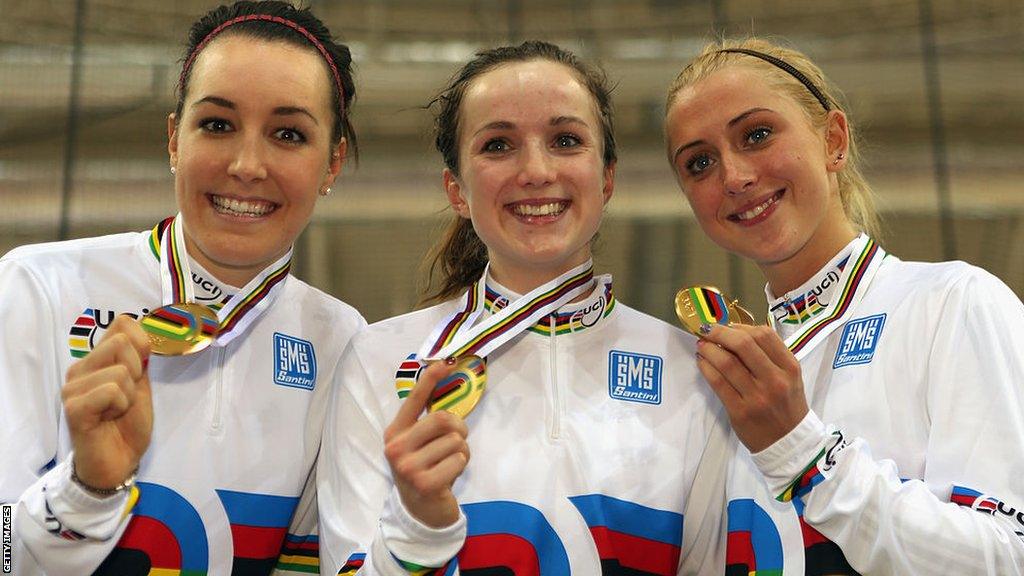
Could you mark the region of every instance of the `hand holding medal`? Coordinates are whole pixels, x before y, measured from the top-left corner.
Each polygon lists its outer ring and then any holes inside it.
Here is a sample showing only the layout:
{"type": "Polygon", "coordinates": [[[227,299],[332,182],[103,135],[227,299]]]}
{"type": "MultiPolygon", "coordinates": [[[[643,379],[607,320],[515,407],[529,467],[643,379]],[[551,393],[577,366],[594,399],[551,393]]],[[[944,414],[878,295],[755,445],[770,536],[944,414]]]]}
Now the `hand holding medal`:
{"type": "Polygon", "coordinates": [[[98,494],[104,494],[129,480],[149,445],[153,427],[153,409],[147,368],[149,349],[146,335],[131,317],[122,315],[115,318],[98,344],[86,357],[70,366],[62,392],[64,411],[74,455],[73,463],[76,481],[88,490],[98,494]]]}
{"type": "Polygon", "coordinates": [[[737,436],[752,453],[763,450],[793,429],[808,412],[800,371],[800,364],[770,326],[755,326],[753,316],[734,300],[730,302],[717,288],[697,286],[680,290],[676,295],[675,304],[677,315],[684,328],[699,338],[697,345],[697,366],[725,407],[737,436]]]}
{"type": "Polygon", "coordinates": [[[384,433],[384,451],[403,504],[410,514],[426,525],[437,528],[449,526],[459,518],[459,505],[451,490],[452,484],[461,475],[469,460],[468,429],[462,417],[458,417],[447,409],[430,408],[435,390],[446,387],[443,383],[453,378],[453,365],[443,362],[433,362],[421,371],[417,382],[404,399],[395,417],[384,433]],[[425,409],[429,413],[421,417],[425,409]]]}

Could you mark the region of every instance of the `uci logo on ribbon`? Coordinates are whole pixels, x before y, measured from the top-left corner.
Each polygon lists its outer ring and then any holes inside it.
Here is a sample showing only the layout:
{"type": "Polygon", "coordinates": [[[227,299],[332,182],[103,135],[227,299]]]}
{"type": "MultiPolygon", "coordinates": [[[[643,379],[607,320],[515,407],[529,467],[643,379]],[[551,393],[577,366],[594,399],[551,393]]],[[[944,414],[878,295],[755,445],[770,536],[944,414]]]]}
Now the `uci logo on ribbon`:
{"type": "Polygon", "coordinates": [[[274,375],[274,382],[280,385],[310,390],[314,388],[316,376],[316,360],[313,346],[310,342],[278,333],[274,333],[275,366],[274,375]]]}
{"type": "Polygon", "coordinates": [[[871,362],[886,319],[886,314],[879,314],[851,321],[844,327],[832,368],[837,368],[848,365],[865,364],[871,362]]]}
{"type": "Polygon", "coordinates": [[[609,354],[609,393],[612,398],[622,400],[652,404],[661,404],[661,390],[662,358],[656,356],[612,350],[609,354]]]}

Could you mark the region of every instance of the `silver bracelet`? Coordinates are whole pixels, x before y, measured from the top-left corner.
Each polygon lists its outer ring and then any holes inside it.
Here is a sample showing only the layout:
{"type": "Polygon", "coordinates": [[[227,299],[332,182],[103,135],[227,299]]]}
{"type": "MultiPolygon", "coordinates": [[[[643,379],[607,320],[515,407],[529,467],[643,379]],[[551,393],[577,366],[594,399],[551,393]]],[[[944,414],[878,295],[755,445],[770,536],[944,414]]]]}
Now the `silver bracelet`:
{"type": "Polygon", "coordinates": [[[135,483],[138,470],[137,466],[126,479],[117,485],[111,488],[100,488],[92,486],[86,483],[77,475],[77,471],[73,459],[71,465],[71,480],[87,492],[94,495],[104,497],[115,495],[131,488],[135,483]]]}

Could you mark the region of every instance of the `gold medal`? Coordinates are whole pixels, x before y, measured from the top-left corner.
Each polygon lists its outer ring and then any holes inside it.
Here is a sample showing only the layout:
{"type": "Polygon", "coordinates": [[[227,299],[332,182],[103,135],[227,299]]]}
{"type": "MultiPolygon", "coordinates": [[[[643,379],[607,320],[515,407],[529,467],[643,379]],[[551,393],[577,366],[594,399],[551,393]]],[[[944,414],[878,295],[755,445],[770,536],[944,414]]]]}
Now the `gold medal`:
{"type": "Polygon", "coordinates": [[[435,386],[431,394],[428,405],[428,412],[434,412],[444,410],[464,418],[470,413],[479,401],[485,389],[487,378],[485,361],[478,356],[469,355],[458,359],[453,372],[435,386]]]}
{"type": "Polygon", "coordinates": [[[215,311],[205,305],[177,303],[155,309],[140,320],[140,324],[149,337],[152,354],[174,356],[191,354],[204,350],[215,340],[219,331],[219,321],[215,311]]]}
{"type": "Polygon", "coordinates": [[[685,329],[696,336],[701,337],[700,328],[703,325],[720,324],[724,325],[735,324],[753,325],[755,323],[752,315],[740,305],[737,300],[728,301],[718,288],[710,286],[697,286],[682,289],[675,295],[675,309],[678,318],[685,329]]]}

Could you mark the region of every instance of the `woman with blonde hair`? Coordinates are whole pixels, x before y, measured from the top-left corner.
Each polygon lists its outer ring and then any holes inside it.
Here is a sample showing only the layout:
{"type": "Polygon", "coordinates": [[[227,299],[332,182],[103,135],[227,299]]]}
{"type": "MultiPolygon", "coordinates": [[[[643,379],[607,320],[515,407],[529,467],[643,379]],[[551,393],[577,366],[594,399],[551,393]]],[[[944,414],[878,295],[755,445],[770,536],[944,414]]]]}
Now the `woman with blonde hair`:
{"type": "Polygon", "coordinates": [[[702,326],[697,355],[699,368],[728,411],[734,431],[750,452],[741,450],[729,471],[728,573],[843,574],[1024,574],[1024,389],[1024,306],[1008,287],[987,272],[961,262],[930,263],[905,262],[886,252],[875,238],[876,220],[869,187],[861,174],[850,116],[819,68],[800,52],[760,39],[710,44],[684,68],[669,90],[666,117],[667,152],[679,184],[704,232],[720,247],[755,262],[765,275],[769,326],[702,326]]]}

